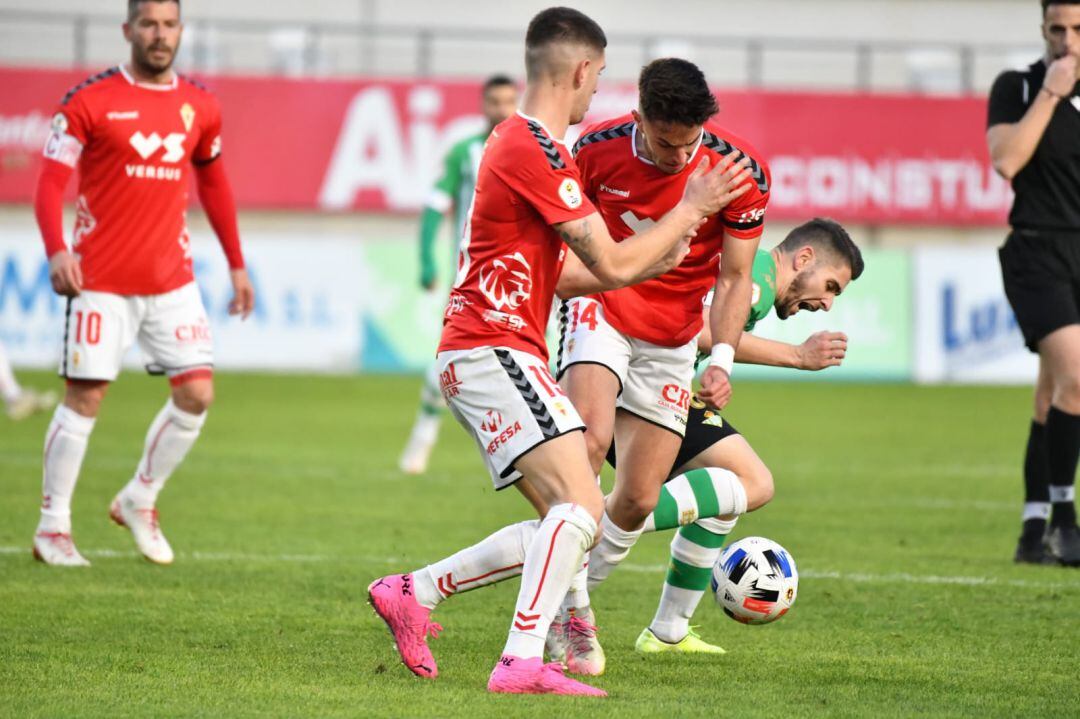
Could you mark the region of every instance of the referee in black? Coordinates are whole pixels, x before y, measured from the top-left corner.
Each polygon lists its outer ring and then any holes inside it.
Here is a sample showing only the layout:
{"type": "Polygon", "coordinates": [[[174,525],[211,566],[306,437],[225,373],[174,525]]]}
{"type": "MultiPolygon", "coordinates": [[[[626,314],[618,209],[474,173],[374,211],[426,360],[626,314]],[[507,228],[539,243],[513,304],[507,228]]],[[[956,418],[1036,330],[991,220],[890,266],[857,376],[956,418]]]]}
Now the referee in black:
{"type": "Polygon", "coordinates": [[[1080,450],[1080,81],[1080,0],[1042,0],[1042,32],[1046,48],[1045,56],[1025,70],[1003,72],[995,81],[989,99],[987,142],[995,170],[1012,183],[1016,196],[1009,218],[1011,232],[999,252],[1005,290],[1029,349],[1039,355],[1039,373],[1024,466],[1025,496],[1022,531],[1015,554],[1016,562],[1080,566],[1080,540],[1075,507],[1075,477],[1080,450]]]}

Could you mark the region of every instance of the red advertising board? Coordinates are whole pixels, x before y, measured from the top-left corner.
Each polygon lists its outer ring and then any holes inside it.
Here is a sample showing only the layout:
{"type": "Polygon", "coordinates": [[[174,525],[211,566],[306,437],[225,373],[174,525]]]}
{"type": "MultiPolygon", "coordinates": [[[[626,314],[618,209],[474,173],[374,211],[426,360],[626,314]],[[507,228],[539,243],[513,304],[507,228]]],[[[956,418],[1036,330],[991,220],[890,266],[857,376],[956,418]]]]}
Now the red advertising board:
{"type": "MultiPolygon", "coordinates": [[[[1004,223],[1012,191],[991,169],[984,146],[985,99],[720,90],[721,122],[752,141],[772,165],[773,191],[769,216],[792,221],[823,214],[851,222],[941,225],[994,225],[1004,223]]],[[[309,210],[411,212],[419,207],[438,171],[441,155],[455,140],[483,125],[478,113],[478,84],[465,82],[367,79],[301,80],[217,76],[203,79],[221,100],[225,121],[223,152],[241,207],[309,210]]],[[[30,202],[40,154],[57,101],[89,72],[0,68],[0,202],[30,202]]],[[[590,120],[625,113],[637,103],[633,86],[610,84],[598,93],[590,120]]]]}

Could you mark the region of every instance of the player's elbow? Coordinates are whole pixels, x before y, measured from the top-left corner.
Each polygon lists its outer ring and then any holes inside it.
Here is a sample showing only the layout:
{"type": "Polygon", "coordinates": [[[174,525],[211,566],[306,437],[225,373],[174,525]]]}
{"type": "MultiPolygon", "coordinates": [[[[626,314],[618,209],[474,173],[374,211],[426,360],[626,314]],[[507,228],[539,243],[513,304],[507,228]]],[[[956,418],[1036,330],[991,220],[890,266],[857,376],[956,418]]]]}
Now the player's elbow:
{"type": "Polygon", "coordinates": [[[993,161],[993,167],[997,174],[1007,181],[1011,182],[1015,177],[1019,170],[1018,167],[1004,159],[996,160],[993,161]]]}

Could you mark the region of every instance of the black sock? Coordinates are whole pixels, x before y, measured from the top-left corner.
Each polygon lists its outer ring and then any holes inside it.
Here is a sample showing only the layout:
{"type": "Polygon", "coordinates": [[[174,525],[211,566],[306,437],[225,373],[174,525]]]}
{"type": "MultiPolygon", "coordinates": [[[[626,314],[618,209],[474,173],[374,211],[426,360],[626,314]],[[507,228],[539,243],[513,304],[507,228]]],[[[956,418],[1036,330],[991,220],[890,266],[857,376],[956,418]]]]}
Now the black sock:
{"type": "Polygon", "coordinates": [[[1064,412],[1055,407],[1051,407],[1047,419],[1045,430],[1045,440],[1049,471],[1050,496],[1052,504],[1051,526],[1071,526],[1076,524],[1076,513],[1072,496],[1078,460],[1080,456],[1080,416],[1064,412]]]}
{"type": "Polygon", "coordinates": [[[1046,451],[1045,434],[1045,425],[1032,420],[1030,427],[1024,463],[1025,502],[1022,536],[1026,538],[1036,538],[1041,540],[1050,511],[1049,476],[1049,465],[1046,451]]]}

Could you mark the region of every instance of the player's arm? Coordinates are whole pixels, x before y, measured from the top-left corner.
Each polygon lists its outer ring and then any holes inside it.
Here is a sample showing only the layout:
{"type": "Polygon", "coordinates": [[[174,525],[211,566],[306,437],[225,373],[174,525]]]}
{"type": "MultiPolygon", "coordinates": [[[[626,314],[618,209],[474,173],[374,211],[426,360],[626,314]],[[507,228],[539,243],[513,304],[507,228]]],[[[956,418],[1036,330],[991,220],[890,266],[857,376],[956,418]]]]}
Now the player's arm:
{"type": "Polygon", "coordinates": [[[444,216],[453,207],[454,199],[458,193],[462,179],[460,169],[461,164],[456,145],[446,156],[442,175],[433,187],[427,199],[421,215],[419,244],[420,262],[420,284],[423,289],[430,290],[435,287],[437,272],[437,264],[435,260],[435,248],[438,231],[444,216]]]}
{"type": "Polygon", "coordinates": [[[44,158],[34,193],[34,210],[49,262],[50,282],[57,293],[69,297],[79,295],[83,286],[83,279],[78,259],[69,251],[63,237],[63,195],[78,162],[89,133],[88,113],[77,96],[54,116],[50,133],[43,152],[44,158]]]}
{"type": "Polygon", "coordinates": [[[221,146],[220,134],[221,130],[220,112],[214,104],[212,117],[194,153],[193,162],[197,191],[204,210],[227,259],[234,295],[229,306],[229,313],[246,319],[254,309],[255,297],[254,289],[247,272],[241,247],[234,194],[220,158],[221,146]]]}
{"type": "Polygon", "coordinates": [[[743,161],[735,161],[734,154],[708,170],[708,158],[703,158],[688,180],[682,200],[657,223],[645,231],[618,243],[612,239],[599,212],[594,212],[582,218],[555,224],[555,228],[586,269],[602,283],[601,289],[613,289],[641,281],[650,270],[660,266],[673,253],[680,262],[688,250],[690,233],[698,227],[701,220],[717,212],[748,191],[752,184],[744,181],[750,176],[743,161]]]}
{"type": "Polygon", "coordinates": [[[735,361],[742,364],[753,364],[816,371],[841,364],[846,354],[847,344],[847,337],[844,333],[823,331],[814,334],[801,344],[797,345],[763,338],[744,331],[736,350],[735,361]]]}
{"type": "Polygon", "coordinates": [[[994,168],[1005,179],[1012,180],[1031,160],[1059,102],[1070,95],[1077,79],[1077,59],[1071,55],[1065,55],[1050,64],[1041,88],[1027,88],[1036,95],[1032,103],[1018,120],[1014,120],[1018,106],[1022,109],[1022,80],[1014,73],[1003,75],[995,84],[991,92],[987,136],[987,144],[994,168]]]}
{"type": "Polygon", "coordinates": [[[710,364],[702,378],[702,387],[699,396],[708,403],[721,409],[731,397],[730,377],[732,364],[750,310],[753,287],[751,272],[761,233],[751,239],[742,239],[725,231],[723,257],[709,314],[709,321],[712,343],[710,364]]]}
{"type": "MultiPolygon", "coordinates": [[[[597,293],[614,288],[607,285],[588,269],[584,265],[575,253],[571,252],[567,256],[556,287],[556,295],[563,300],[597,293]]],[[[648,268],[628,284],[636,284],[663,274],[677,266],[684,256],[683,244],[679,243],[655,265],[648,268]]],[[[697,230],[705,220],[703,220],[688,233],[687,242],[696,237],[697,230]]]]}

